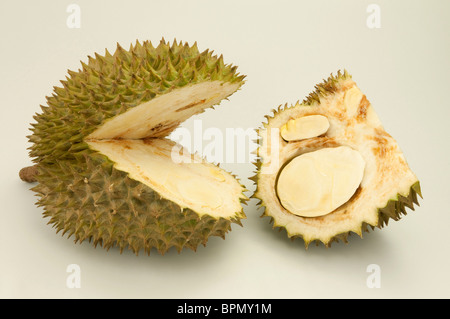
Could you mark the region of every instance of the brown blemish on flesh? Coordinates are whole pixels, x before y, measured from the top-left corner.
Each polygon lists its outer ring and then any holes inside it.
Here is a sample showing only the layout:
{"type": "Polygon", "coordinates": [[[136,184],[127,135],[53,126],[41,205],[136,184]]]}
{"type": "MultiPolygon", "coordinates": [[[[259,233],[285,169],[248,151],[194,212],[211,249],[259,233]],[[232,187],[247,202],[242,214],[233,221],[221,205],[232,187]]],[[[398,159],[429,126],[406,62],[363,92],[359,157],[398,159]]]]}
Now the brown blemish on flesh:
{"type": "Polygon", "coordinates": [[[144,138],[146,139],[142,139],[142,142],[147,145],[151,145],[153,148],[153,153],[154,153],[162,157],[169,158],[170,158],[171,154],[169,151],[171,149],[167,149],[159,146],[157,142],[158,140],[159,139],[151,138],[144,138]]]}
{"type": "Polygon", "coordinates": [[[202,99],[202,100],[195,102],[189,104],[176,110],[176,112],[184,111],[185,110],[198,105],[201,104],[205,103],[206,99],[202,99]]]}
{"type": "Polygon", "coordinates": [[[119,138],[115,138],[113,139],[106,140],[100,139],[86,139],[87,142],[91,142],[89,141],[96,142],[100,142],[104,144],[116,144],[117,142],[121,142],[125,140],[119,138]]]}
{"type": "Polygon", "coordinates": [[[348,203],[358,200],[359,197],[361,197],[362,191],[363,190],[361,186],[359,186],[351,198],[345,203],[348,203]]]}
{"type": "Polygon", "coordinates": [[[306,150],[306,152],[309,152],[313,150],[317,150],[323,148],[329,148],[341,146],[341,144],[337,142],[335,138],[333,137],[321,136],[296,142],[294,141],[288,143],[299,149],[306,150]]]}
{"type": "Polygon", "coordinates": [[[382,136],[378,134],[375,135],[371,137],[369,137],[379,145],[383,145],[388,143],[387,139],[382,136]]]}
{"type": "Polygon", "coordinates": [[[180,122],[176,122],[166,126],[161,125],[156,133],[151,136],[154,137],[161,137],[165,136],[169,134],[175,129],[179,126],[180,122]]]}
{"type": "Polygon", "coordinates": [[[372,149],[374,156],[378,158],[377,163],[377,169],[379,176],[381,182],[385,176],[392,176],[399,175],[403,172],[405,172],[409,169],[407,164],[403,157],[395,155],[398,151],[397,144],[393,142],[392,138],[388,133],[381,129],[374,129],[374,136],[370,136],[369,139],[373,140],[376,144],[372,149]]]}
{"type": "Polygon", "coordinates": [[[388,152],[387,148],[382,146],[377,146],[379,147],[373,147],[372,150],[373,152],[376,156],[381,158],[386,156],[387,152],[388,152]]]}
{"type": "Polygon", "coordinates": [[[333,136],[333,138],[327,137],[322,137],[324,138],[319,138],[317,142],[314,146],[318,148],[323,148],[336,147],[341,146],[336,140],[333,136]]]}
{"type": "Polygon", "coordinates": [[[334,112],[333,113],[333,117],[342,122],[342,121],[346,120],[347,116],[346,112],[342,111],[336,111],[334,112]]]}
{"type": "Polygon", "coordinates": [[[151,145],[153,141],[153,139],[151,138],[145,138],[141,140],[144,142],[143,143],[147,145],[151,145]]]}
{"type": "Polygon", "coordinates": [[[392,138],[391,135],[384,130],[379,128],[375,128],[374,130],[376,134],[377,134],[385,138],[392,138]]]}
{"type": "Polygon", "coordinates": [[[114,137],[112,138],[115,139],[123,139],[125,135],[126,136],[128,133],[132,132],[133,128],[130,128],[128,129],[124,132],[121,134],[114,137]]]}
{"type": "Polygon", "coordinates": [[[385,157],[392,151],[394,150],[394,148],[389,142],[388,138],[390,138],[389,134],[383,130],[379,129],[375,129],[374,131],[375,135],[368,137],[372,140],[378,145],[374,147],[373,146],[372,150],[375,155],[380,158],[385,157]]]}
{"type": "Polygon", "coordinates": [[[156,127],[151,128],[151,132],[153,132],[160,129],[160,128],[164,125],[160,123],[155,126],[156,127]]]}
{"type": "Polygon", "coordinates": [[[356,119],[360,122],[365,120],[367,115],[367,111],[370,105],[370,103],[367,99],[365,95],[362,96],[359,107],[357,112],[356,119]]]}
{"type": "Polygon", "coordinates": [[[169,158],[170,159],[169,153],[168,155],[166,152],[165,152],[157,150],[154,151],[155,154],[160,156],[161,157],[169,158]]]}

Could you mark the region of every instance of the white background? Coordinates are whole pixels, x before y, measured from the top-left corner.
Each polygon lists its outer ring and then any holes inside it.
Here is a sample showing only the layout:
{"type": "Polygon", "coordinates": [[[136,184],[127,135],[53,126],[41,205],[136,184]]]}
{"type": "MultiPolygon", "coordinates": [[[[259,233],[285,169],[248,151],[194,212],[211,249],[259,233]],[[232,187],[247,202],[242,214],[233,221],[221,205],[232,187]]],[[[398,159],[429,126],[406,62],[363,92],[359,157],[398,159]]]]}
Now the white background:
{"type": "MultiPolygon", "coordinates": [[[[0,134],[1,146],[0,297],[9,298],[264,298],[413,298],[450,297],[449,185],[449,130],[450,106],[448,101],[450,65],[450,1],[375,1],[381,7],[381,29],[369,29],[366,24],[368,1],[130,1],[2,1],[0,5],[1,59],[0,94],[1,98],[0,134]],[[114,51],[117,42],[126,47],[137,39],[158,43],[162,36],[167,40],[197,41],[201,51],[208,48],[224,56],[225,62],[237,65],[241,73],[247,75],[246,85],[218,108],[199,115],[205,128],[257,128],[273,107],[303,99],[319,81],[340,69],[346,68],[371,102],[388,132],[398,141],[412,169],[421,181],[424,198],[419,208],[386,228],[365,234],[363,239],[352,235],[349,244],[335,244],[329,249],[312,246],[306,251],[301,240],[290,241],[284,232],[273,231],[267,218],[261,218],[253,200],[244,208],[248,217],[241,227],[235,225],[225,240],[213,238],[196,252],[187,251],[135,256],[131,252],[105,251],[88,243],[78,244],[56,233],[42,216],[42,210],[34,205],[36,198],[29,185],[19,180],[18,169],[31,164],[27,151],[29,130],[33,115],[69,69],[76,69],[95,52],[114,51]],[[66,26],[67,6],[75,2],[81,7],[81,29],[71,29],[66,26]],[[71,289],[66,286],[68,264],[78,264],[81,269],[81,289],[71,289]],[[381,288],[367,288],[368,264],[378,264],[381,269],[381,288]]],[[[254,174],[251,163],[235,164],[225,163],[223,167],[236,173],[251,192],[255,188],[247,178],[254,174]]],[[[183,125],[190,128],[194,118],[183,125]]]]}

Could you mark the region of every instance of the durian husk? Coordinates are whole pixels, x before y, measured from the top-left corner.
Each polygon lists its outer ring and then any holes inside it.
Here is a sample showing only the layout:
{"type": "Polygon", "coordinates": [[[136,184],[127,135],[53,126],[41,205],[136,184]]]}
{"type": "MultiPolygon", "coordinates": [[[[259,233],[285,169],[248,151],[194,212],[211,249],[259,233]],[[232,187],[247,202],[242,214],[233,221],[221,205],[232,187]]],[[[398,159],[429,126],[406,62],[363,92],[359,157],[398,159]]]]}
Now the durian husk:
{"type": "MultiPolygon", "coordinates": [[[[35,115],[29,140],[32,144],[30,153],[37,170],[36,178],[38,183],[33,189],[39,197],[37,205],[44,208],[44,215],[58,232],[73,238],[75,242],[88,241],[105,248],[118,247],[121,253],[126,247],[137,254],[142,250],[149,254],[152,248],[163,254],[173,247],[179,252],[184,248],[196,250],[199,244],[205,245],[210,236],[224,237],[234,223],[241,225],[240,220],[245,217],[242,207],[228,218],[200,215],[165,198],[150,187],[129,177],[127,173],[116,169],[112,160],[89,147],[86,138],[108,121],[138,106],[164,95],[186,87],[208,82],[234,86],[233,94],[244,82],[244,76],[236,72],[237,67],[225,64],[222,56],[218,57],[208,50],[199,52],[196,42],[193,46],[175,40],[171,45],[163,39],[156,48],[149,41],[137,42],[127,50],[118,45],[115,54],[110,54],[107,49],[104,55],[96,54],[77,71],[68,70],[68,75],[47,99],[47,106],[41,106],[42,113],[35,115]]],[[[179,118],[175,121],[169,120],[154,127],[151,134],[142,138],[165,138],[179,125],[179,118]]],[[[237,202],[245,202],[244,187],[237,202]]]]}
{"type": "MultiPolygon", "coordinates": [[[[255,175],[250,178],[256,185],[256,189],[252,197],[257,199],[257,203],[263,210],[261,217],[268,217],[273,227],[282,230],[286,230],[287,236],[293,240],[297,238],[302,238],[306,248],[315,241],[316,245],[320,243],[329,248],[333,242],[348,242],[348,237],[352,232],[362,237],[363,232],[386,226],[390,219],[397,221],[407,214],[406,207],[414,211],[414,205],[418,205],[418,196],[422,197],[419,181],[409,168],[395,140],[385,131],[366,96],[362,97],[360,106],[354,114],[349,115],[342,107],[344,96],[351,88],[358,88],[349,73],[345,71],[338,71],[336,75],[331,74],[329,78],[316,86],[314,91],[307,96],[303,101],[290,106],[286,104],[272,110],[272,115],[265,115],[267,121],[258,130],[258,148],[256,153],[255,170],[255,175]],[[348,202],[327,215],[318,217],[304,217],[296,216],[287,211],[279,202],[274,186],[276,182],[269,185],[268,179],[275,181],[283,165],[292,158],[302,153],[326,147],[336,147],[342,145],[348,145],[358,150],[361,141],[352,144],[353,139],[358,140],[355,136],[359,130],[354,127],[363,127],[369,139],[376,140],[371,155],[365,157],[376,159],[376,163],[382,163],[382,156],[386,157],[383,170],[384,177],[397,179],[402,188],[398,192],[394,187],[386,193],[383,189],[383,194],[378,194],[375,190],[371,196],[379,202],[382,196],[382,204],[368,206],[364,209],[356,209],[356,204],[365,187],[359,187],[355,194],[348,202]],[[330,136],[326,135],[297,142],[286,142],[280,137],[275,142],[279,143],[281,158],[278,170],[264,175],[264,168],[272,163],[272,158],[268,155],[273,148],[269,133],[271,129],[278,129],[294,116],[299,114],[305,115],[320,114],[342,123],[345,134],[330,136]],[[324,221],[326,225],[325,229],[311,227],[307,226],[308,231],[298,231],[294,225],[297,223],[306,225],[320,222],[324,221]],[[335,226],[326,224],[331,218],[341,221],[338,230],[334,230],[335,226]],[[357,221],[345,228],[346,218],[351,219],[351,215],[359,217],[357,221]],[[288,215],[289,223],[285,222],[288,215]],[[393,172],[388,171],[392,166],[393,172]]],[[[364,141],[368,145],[373,146],[369,141],[364,141]]],[[[381,183],[379,178],[376,183],[381,183]]]]}

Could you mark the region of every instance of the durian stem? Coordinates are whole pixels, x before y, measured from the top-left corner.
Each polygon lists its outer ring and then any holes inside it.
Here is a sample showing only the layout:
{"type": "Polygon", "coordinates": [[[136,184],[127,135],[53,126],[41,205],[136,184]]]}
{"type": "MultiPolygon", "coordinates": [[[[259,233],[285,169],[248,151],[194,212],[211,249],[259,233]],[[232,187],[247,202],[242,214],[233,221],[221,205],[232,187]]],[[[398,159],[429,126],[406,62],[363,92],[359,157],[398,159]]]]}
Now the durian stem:
{"type": "Polygon", "coordinates": [[[32,165],[34,166],[30,166],[22,168],[19,172],[19,176],[23,182],[24,181],[30,183],[36,182],[37,181],[36,176],[38,174],[37,165],[32,165]]]}

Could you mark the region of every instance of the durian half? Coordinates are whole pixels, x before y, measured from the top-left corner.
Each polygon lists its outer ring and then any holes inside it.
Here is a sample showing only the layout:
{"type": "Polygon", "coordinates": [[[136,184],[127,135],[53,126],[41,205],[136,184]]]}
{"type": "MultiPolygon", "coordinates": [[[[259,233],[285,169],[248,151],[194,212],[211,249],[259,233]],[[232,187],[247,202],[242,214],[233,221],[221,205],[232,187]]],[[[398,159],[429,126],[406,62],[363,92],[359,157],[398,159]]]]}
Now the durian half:
{"type": "Polygon", "coordinates": [[[414,204],[418,204],[417,195],[421,196],[420,185],[418,179],[409,167],[397,143],[384,129],[371,104],[346,71],[338,72],[317,86],[315,91],[308,96],[305,100],[290,107],[286,105],[273,111],[273,116],[266,116],[267,120],[259,130],[259,143],[256,175],[252,177],[257,187],[254,196],[264,208],[263,216],[270,217],[274,227],[284,228],[290,238],[302,237],[307,248],[311,242],[321,242],[326,246],[330,246],[332,242],[341,240],[347,242],[347,236],[353,232],[360,235],[369,228],[382,227],[387,224],[389,219],[398,220],[406,212],[406,208],[414,209],[414,204]]]}
{"type": "Polygon", "coordinates": [[[179,252],[185,247],[195,250],[199,244],[205,245],[210,236],[224,236],[231,228],[231,223],[241,224],[240,219],[245,217],[241,204],[246,199],[243,187],[233,175],[195,155],[186,155],[186,150],[166,137],[185,120],[219,103],[239,89],[244,82],[244,76],[238,74],[235,66],[225,64],[222,56],[218,57],[208,50],[200,53],[197,46],[175,41],[171,44],[163,39],[156,48],[148,40],[142,43],[138,41],[127,50],[118,45],[115,54],[95,55],[76,72],[70,70],[61,87],[54,87],[54,92],[47,100],[48,106],[41,106],[43,112],[35,115],[32,129],[30,155],[35,163],[37,185],[33,189],[39,196],[38,205],[44,207],[44,215],[57,230],[74,237],[75,242],[89,241],[108,249],[117,245],[121,251],[127,247],[137,254],[141,249],[149,254],[152,247],[163,253],[174,246],[179,252]]]}

